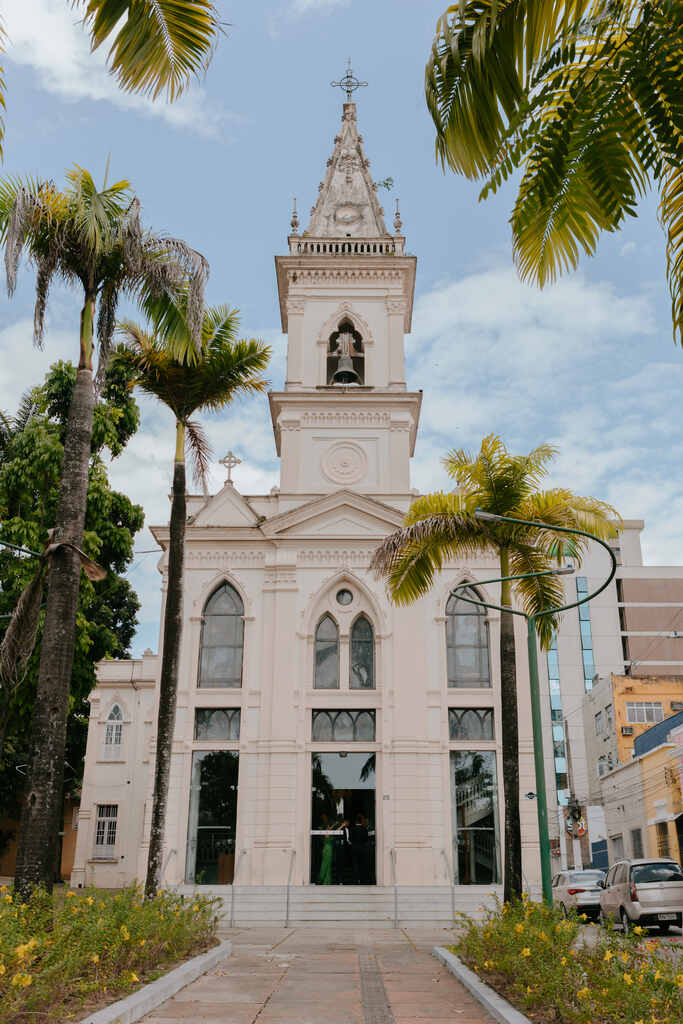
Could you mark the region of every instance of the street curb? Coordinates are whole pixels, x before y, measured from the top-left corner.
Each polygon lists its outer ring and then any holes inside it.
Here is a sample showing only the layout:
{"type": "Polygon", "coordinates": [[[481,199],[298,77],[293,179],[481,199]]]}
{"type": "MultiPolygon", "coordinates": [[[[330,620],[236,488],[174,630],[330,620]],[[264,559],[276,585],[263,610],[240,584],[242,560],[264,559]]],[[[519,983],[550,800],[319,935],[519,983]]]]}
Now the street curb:
{"type": "Polygon", "coordinates": [[[455,955],[443,947],[433,947],[433,954],[468,990],[482,1005],[493,1018],[501,1024],[531,1024],[530,1020],[486,984],[455,955]]]}
{"type": "Polygon", "coordinates": [[[229,956],[232,951],[232,942],[224,940],[216,947],[182,964],[158,979],[126,997],[82,1019],[78,1024],[132,1024],[137,1021],[229,956]]]}

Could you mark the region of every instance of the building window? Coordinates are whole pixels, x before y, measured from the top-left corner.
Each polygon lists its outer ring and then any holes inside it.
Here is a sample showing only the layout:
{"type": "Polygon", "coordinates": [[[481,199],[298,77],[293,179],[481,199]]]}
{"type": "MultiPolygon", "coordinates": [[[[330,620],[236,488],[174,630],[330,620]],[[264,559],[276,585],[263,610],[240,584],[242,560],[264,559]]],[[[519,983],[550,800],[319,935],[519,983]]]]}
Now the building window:
{"type": "Polygon", "coordinates": [[[453,843],[455,878],[455,884],[471,884],[488,885],[497,883],[500,879],[498,805],[495,751],[451,751],[450,757],[453,812],[453,843]]]}
{"type": "Polygon", "coordinates": [[[199,683],[200,688],[239,688],[242,684],[243,641],[244,633],[244,607],[240,596],[230,584],[224,582],[207,601],[202,619],[199,683]]]}
{"type": "MultiPolygon", "coordinates": [[[[582,652],[583,671],[585,691],[589,692],[592,688],[595,671],[589,605],[585,603],[578,607],[582,652]]],[[[588,594],[587,577],[576,577],[577,600],[583,600],[588,594]]]]}
{"type": "Polygon", "coordinates": [[[339,688],[339,634],[337,625],[330,615],[326,613],[318,624],[315,635],[315,688],[326,689],[334,689],[339,688]]]}
{"type": "MultiPolygon", "coordinates": [[[[491,684],[489,669],[488,635],[485,609],[469,603],[451,595],[446,605],[446,630],[448,686],[462,688],[489,688],[491,684]]],[[[471,587],[464,592],[469,597],[479,600],[479,595],[471,587]]]]}
{"type": "Polygon", "coordinates": [[[644,857],[642,838],[642,832],[640,828],[631,830],[632,857],[637,859],[644,857]]]}
{"type": "Polygon", "coordinates": [[[312,710],[312,741],[352,742],[356,741],[375,742],[375,710],[312,710]]]}
{"type": "Polygon", "coordinates": [[[240,732],[240,708],[231,709],[225,708],[196,708],[195,713],[195,719],[194,740],[239,740],[240,732]]]}
{"type": "Polygon", "coordinates": [[[493,740],[494,736],[493,708],[449,708],[449,736],[451,740],[493,740]]]}
{"type": "Polygon", "coordinates": [[[670,857],[669,831],[667,822],[657,822],[655,826],[656,832],[657,854],[658,857],[670,857]]]}
{"type": "Polygon", "coordinates": [[[623,835],[619,834],[609,838],[612,846],[612,861],[621,860],[624,856],[624,850],[623,835]]]}
{"type": "Polygon", "coordinates": [[[350,689],[373,689],[375,685],[374,672],[374,633],[371,623],[365,615],[360,615],[353,623],[350,635],[350,689]]]}
{"type": "Polygon", "coordinates": [[[598,758],[597,765],[597,771],[599,778],[606,774],[609,770],[608,764],[606,756],[603,755],[598,758]]]}
{"type": "Polygon", "coordinates": [[[114,859],[117,833],[118,805],[114,804],[98,805],[97,810],[95,842],[95,858],[114,859]]]}
{"type": "Polygon", "coordinates": [[[569,792],[567,783],[566,762],[566,735],[561,696],[557,634],[555,633],[546,656],[549,683],[552,728],[553,734],[556,792],[558,804],[565,807],[569,800],[569,792]]]}
{"type": "Polygon", "coordinates": [[[663,710],[663,706],[661,702],[627,702],[627,719],[629,723],[637,724],[646,723],[657,723],[663,721],[664,717],[663,710]]]}
{"type": "Polygon", "coordinates": [[[603,721],[602,710],[595,715],[595,731],[596,735],[602,734],[603,730],[603,721]]]}
{"type": "Polygon", "coordinates": [[[606,732],[612,732],[614,728],[614,723],[613,706],[610,704],[605,707],[606,732]]]}
{"type": "Polygon", "coordinates": [[[121,756],[122,746],[123,713],[121,708],[118,704],[114,704],[107,718],[105,729],[104,758],[107,760],[119,760],[121,756]]]}

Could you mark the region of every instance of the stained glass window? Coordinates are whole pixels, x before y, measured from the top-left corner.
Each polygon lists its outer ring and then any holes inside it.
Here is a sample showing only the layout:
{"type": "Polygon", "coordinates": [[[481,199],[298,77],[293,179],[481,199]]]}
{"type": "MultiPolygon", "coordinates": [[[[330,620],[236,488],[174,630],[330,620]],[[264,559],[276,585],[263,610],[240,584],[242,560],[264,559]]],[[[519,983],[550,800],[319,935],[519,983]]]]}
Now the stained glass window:
{"type": "Polygon", "coordinates": [[[493,708],[449,708],[449,734],[451,740],[490,740],[494,739],[493,722],[493,708]]]}
{"type": "Polygon", "coordinates": [[[371,710],[312,710],[312,741],[375,741],[375,709],[371,710]]]}
{"type": "Polygon", "coordinates": [[[196,708],[195,713],[195,740],[238,740],[240,733],[240,708],[196,708]]]}

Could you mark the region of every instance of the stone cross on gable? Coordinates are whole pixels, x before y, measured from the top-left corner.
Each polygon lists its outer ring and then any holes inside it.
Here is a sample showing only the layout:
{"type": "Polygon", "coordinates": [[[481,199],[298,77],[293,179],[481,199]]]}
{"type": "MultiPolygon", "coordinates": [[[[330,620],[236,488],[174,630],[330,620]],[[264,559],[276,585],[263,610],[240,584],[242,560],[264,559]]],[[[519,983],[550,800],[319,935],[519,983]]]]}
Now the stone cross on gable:
{"type": "Polygon", "coordinates": [[[235,456],[232,451],[228,451],[225,457],[218,462],[227,468],[227,476],[226,483],[232,484],[232,469],[238,465],[241,464],[242,460],[235,456]]]}

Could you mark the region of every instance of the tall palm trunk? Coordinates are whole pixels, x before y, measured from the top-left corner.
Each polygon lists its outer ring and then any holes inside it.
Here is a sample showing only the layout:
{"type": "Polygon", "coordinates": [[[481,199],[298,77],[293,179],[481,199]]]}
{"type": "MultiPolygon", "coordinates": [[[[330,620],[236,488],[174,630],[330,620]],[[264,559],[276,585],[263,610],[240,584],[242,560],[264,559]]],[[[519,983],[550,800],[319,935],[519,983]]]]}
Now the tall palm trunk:
{"type": "MultiPolygon", "coordinates": [[[[69,547],[60,547],[52,554],[37,687],[31,731],[32,750],[22,808],[15,880],[15,888],[25,897],[34,886],[41,884],[51,889],[54,880],[58,833],[61,827],[66,729],[73,659],[81,566],[78,553],[69,547]]],[[[86,303],[81,331],[82,352],[67,423],[54,541],[68,541],[81,548],[84,528],[94,405],[92,370],[83,356],[83,340],[89,329],[92,338],[92,304],[86,303]]]]}
{"type": "Polygon", "coordinates": [[[175,723],[178,674],[178,663],[182,625],[182,585],[186,512],[184,445],[185,432],[184,424],[178,421],[176,425],[176,443],[170,524],[168,571],[157,726],[155,772],[146,883],[145,887],[147,896],[155,895],[161,881],[163,849],[169,782],[172,743],[175,723]]]}
{"type": "MultiPolygon", "coordinates": [[[[516,661],[514,630],[514,614],[504,610],[501,614],[500,639],[501,701],[503,712],[501,720],[503,776],[505,811],[504,844],[504,901],[520,898],[522,891],[521,835],[519,811],[519,760],[516,661]]],[[[511,606],[511,585],[507,582],[501,585],[501,606],[511,606]]],[[[501,577],[509,575],[509,553],[504,547],[500,552],[501,577]]]]}

